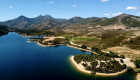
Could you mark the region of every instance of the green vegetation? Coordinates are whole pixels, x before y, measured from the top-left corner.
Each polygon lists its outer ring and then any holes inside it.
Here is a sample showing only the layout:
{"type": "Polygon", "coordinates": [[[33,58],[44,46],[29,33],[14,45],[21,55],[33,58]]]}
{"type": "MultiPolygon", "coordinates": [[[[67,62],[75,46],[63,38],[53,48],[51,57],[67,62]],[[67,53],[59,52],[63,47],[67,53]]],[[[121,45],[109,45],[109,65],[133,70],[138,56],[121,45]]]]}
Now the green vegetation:
{"type": "Polygon", "coordinates": [[[65,43],[65,39],[60,38],[56,38],[52,41],[49,42],[55,45],[58,45],[63,43],[64,45],[65,43]]]}
{"type": "Polygon", "coordinates": [[[100,60],[103,60],[103,56],[104,57],[108,58],[106,56],[102,55],[91,55],[82,54],[78,55],[74,55],[74,59],[78,64],[82,62],[85,62],[81,64],[87,69],[85,70],[89,70],[92,71],[93,74],[96,74],[96,72],[105,73],[114,73],[119,72],[125,69],[126,69],[126,65],[121,65],[118,61],[114,60],[113,60],[110,58],[104,61],[102,61],[100,60]],[[88,65],[88,62],[90,62],[90,65],[88,65]],[[101,66],[97,67],[97,65],[99,65],[101,66]],[[100,61],[100,62],[100,64],[97,62],[100,61]]]}
{"type": "Polygon", "coordinates": [[[79,55],[74,55],[74,59],[78,64],[83,61],[85,62],[86,61],[91,62],[92,61],[96,61],[94,57],[96,56],[87,55],[85,54],[81,54],[79,55]]]}
{"type": "Polygon", "coordinates": [[[137,37],[132,39],[123,43],[123,44],[128,46],[129,48],[133,49],[140,50],[140,36],[137,37]]]}
{"type": "Polygon", "coordinates": [[[134,62],[137,68],[140,68],[140,60],[135,60],[134,62]]]}
{"type": "Polygon", "coordinates": [[[92,47],[91,50],[95,52],[101,52],[98,48],[92,47]]]}
{"type": "Polygon", "coordinates": [[[121,58],[125,59],[125,56],[124,55],[120,55],[120,59],[121,58]]]}
{"type": "Polygon", "coordinates": [[[125,64],[123,64],[123,68],[126,69],[127,67],[127,65],[125,64]]]}
{"type": "Polygon", "coordinates": [[[81,36],[80,38],[78,37],[73,38],[72,41],[77,44],[85,45],[91,47],[95,47],[101,49],[105,49],[110,47],[121,46],[123,45],[123,41],[126,39],[129,34],[133,34],[132,33],[131,31],[119,30],[107,30],[99,32],[99,34],[96,33],[96,35],[91,36],[85,39],[86,38],[82,39],[81,40],[81,36]],[[96,38],[93,38],[94,37],[96,38]]]}
{"type": "Polygon", "coordinates": [[[119,72],[125,69],[118,61],[114,60],[110,60],[109,62],[102,62],[100,63],[100,67],[95,69],[96,72],[107,73],[114,73],[119,72]]]}
{"type": "Polygon", "coordinates": [[[33,41],[38,42],[43,45],[56,45],[65,44],[65,42],[66,44],[65,39],[61,38],[55,38],[54,40],[50,41],[46,41],[44,42],[45,39],[43,37],[41,38],[28,38],[31,39],[33,41]]]}
{"type": "Polygon", "coordinates": [[[39,41],[40,43],[44,40],[43,37],[41,38],[29,38],[31,42],[35,42],[39,41]]]}
{"type": "Polygon", "coordinates": [[[116,17],[114,18],[108,19],[104,21],[97,22],[97,25],[104,26],[108,26],[113,24],[117,22],[117,18],[116,17]]]}
{"type": "Polygon", "coordinates": [[[139,20],[136,19],[140,19],[133,16],[128,16],[124,18],[122,20],[123,24],[124,24],[128,27],[140,27],[140,23],[139,20]],[[133,18],[132,19],[132,17],[133,17],[133,18]]]}
{"type": "Polygon", "coordinates": [[[69,43],[69,42],[72,38],[74,36],[68,35],[64,35],[65,39],[65,41],[68,45],[69,43]]]}
{"type": "Polygon", "coordinates": [[[83,49],[87,49],[87,46],[83,45],[80,47],[83,49]]]}
{"type": "Polygon", "coordinates": [[[73,40],[85,41],[90,41],[99,40],[96,38],[86,38],[80,37],[76,37],[72,39],[75,39],[73,40]]]}
{"type": "Polygon", "coordinates": [[[64,35],[65,38],[69,40],[70,39],[74,36],[70,35],[64,35]]]}
{"type": "Polygon", "coordinates": [[[131,72],[133,71],[133,68],[128,66],[127,69],[130,73],[131,72]]]}
{"type": "Polygon", "coordinates": [[[95,52],[100,56],[104,56],[103,60],[106,56],[106,58],[119,58],[118,54],[117,54],[113,52],[107,53],[103,52],[97,48],[92,47],[91,51],[92,50],[94,52],[95,52]]]}
{"type": "MultiPolygon", "coordinates": [[[[105,73],[114,73],[119,72],[125,69],[126,69],[127,65],[126,67],[126,64],[121,65],[118,60],[117,62],[114,58],[123,58],[119,61],[122,63],[123,63],[123,60],[121,60],[125,58],[125,57],[124,55],[118,56],[119,55],[113,52],[106,53],[101,51],[100,49],[94,47],[93,46],[91,50],[93,50],[91,51],[98,53],[96,54],[91,53],[91,55],[82,54],[78,55],[74,55],[74,59],[78,64],[82,62],[82,65],[87,69],[85,70],[90,70],[92,74],[96,74],[96,72],[105,73]],[[90,66],[89,64],[90,62],[90,66]]],[[[82,45],[83,48],[85,48],[85,45],[82,45]]]]}
{"type": "Polygon", "coordinates": [[[124,63],[123,59],[121,59],[120,62],[123,63],[124,63]]]}

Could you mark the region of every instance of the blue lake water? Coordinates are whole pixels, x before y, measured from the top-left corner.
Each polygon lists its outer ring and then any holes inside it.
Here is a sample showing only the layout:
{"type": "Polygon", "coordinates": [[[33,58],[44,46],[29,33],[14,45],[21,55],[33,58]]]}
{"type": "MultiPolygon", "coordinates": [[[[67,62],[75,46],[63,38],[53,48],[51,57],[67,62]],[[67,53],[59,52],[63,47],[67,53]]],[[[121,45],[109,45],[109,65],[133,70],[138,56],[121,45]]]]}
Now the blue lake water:
{"type": "Polygon", "coordinates": [[[0,36],[0,80],[135,80],[135,73],[127,73],[117,76],[111,77],[107,77],[95,76],[82,73],[75,69],[71,63],[69,59],[69,58],[71,55],[82,54],[90,54],[90,52],[83,52],[80,50],[66,46],[67,45],[52,47],[43,47],[36,44],[38,43],[28,43],[28,38],[25,38],[21,36],[16,33],[12,32],[11,31],[8,35],[0,36]]]}

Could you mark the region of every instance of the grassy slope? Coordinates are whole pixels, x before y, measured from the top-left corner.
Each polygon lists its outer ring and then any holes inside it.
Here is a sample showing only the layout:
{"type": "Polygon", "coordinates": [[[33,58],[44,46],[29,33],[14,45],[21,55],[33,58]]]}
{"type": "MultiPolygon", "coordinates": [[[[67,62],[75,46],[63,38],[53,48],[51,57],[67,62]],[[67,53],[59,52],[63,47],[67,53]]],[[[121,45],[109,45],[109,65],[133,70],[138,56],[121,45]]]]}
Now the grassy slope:
{"type": "Polygon", "coordinates": [[[131,31],[117,30],[107,30],[109,31],[104,31],[100,33],[102,34],[98,34],[88,37],[84,38],[86,37],[75,37],[73,38],[73,42],[77,43],[78,44],[82,44],[92,47],[97,47],[101,49],[105,49],[110,47],[121,46],[124,44],[121,44],[126,37],[130,35],[128,34],[131,34],[131,31]],[[96,36],[96,38],[92,38],[95,37],[96,36]]]}

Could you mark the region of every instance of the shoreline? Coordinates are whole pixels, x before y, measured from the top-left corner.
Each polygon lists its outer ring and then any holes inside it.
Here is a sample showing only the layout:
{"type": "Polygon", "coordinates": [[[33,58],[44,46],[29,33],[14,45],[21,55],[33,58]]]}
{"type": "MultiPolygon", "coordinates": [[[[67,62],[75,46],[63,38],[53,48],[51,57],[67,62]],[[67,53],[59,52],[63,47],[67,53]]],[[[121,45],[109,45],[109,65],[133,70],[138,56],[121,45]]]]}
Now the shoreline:
{"type": "Polygon", "coordinates": [[[67,44],[67,46],[77,49],[86,51],[94,53],[90,50],[80,48],[70,45],[67,44]]]}
{"type": "Polygon", "coordinates": [[[46,45],[40,44],[38,41],[37,44],[43,47],[49,47],[46,45]]]}
{"type": "MultiPolygon", "coordinates": [[[[78,71],[88,74],[91,74],[91,71],[85,70],[85,69],[81,64],[77,64],[74,60],[74,56],[70,56],[70,60],[72,64],[73,64],[75,68],[77,68],[78,71]]],[[[127,70],[126,69],[120,72],[114,73],[109,74],[96,72],[95,76],[96,75],[101,76],[115,76],[125,73],[127,70]]]]}
{"type": "Polygon", "coordinates": [[[140,80],[140,73],[137,73],[136,78],[138,80],[140,80]]]}
{"type": "MultiPolygon", "coordinates": [[[[75,68],[77,68],[77,70],[86,74],[91,74],[91,71],[85,70],[85,68],[80,64],[82,66],[78,66],[80,65],[78,64],[74,61],[74,56],[71,56],[70,59],[70,61],[75,68]]],[[[107,76],[105,77],[113,76],[117,76],[122,74],[128,71],[126,69],[120,72],[107,74],[108,73],[103,73],[95,72],[97,73],[93,75],[100,76],[107,76]]],[[[94,54],[98,54],[94,52],[93,52],[90,50],[79,48],[75,46],[71,45],[66,44],[68,45],[67,46],[77,49],[86,51],[91,52],[94,54]]],[[[40,44],[38,41],[37,44],[43,47],[48,47],[55,46],[57,45],[46,45],[40,44]]],[[[140,80],[140,76],[138,78],[138,76],[139,74],[138,73],[137,75],[137,80],[140,80]]],[[[29,42],[31,41],[26,41],[29,42]]],[[[64,45],[63,43],[62,45],[64,45]]]]}
{"type": "Polygon", "coordinates": [[[21,36],[26,38],[27,37],[34,37],[30,35],[21,35],[21,36]]]}
{"type": "Polygon", "coordinates": [[[43,47],[51,47],[56,46],[65,45],[65,44],[53,45],[46,45],[40,44],[38,41],[37,44],[43,47]]]}

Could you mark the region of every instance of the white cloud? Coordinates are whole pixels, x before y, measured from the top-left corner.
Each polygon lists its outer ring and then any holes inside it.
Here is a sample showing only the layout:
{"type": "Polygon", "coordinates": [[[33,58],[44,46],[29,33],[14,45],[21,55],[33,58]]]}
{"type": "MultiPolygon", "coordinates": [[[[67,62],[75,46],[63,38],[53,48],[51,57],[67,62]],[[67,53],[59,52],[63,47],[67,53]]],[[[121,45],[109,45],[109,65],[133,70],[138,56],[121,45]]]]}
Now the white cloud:
{"type": "Polygon", "coordinates": [[[14,8],[12,7],[14,6],[9,6],[10,9],[14,8]]]}
{"type": "Polygon", "coordinates": [[[123,14],[122,12],[117,12],[119,13],[113,13],[112,16],[117,16],[123,14]]]}
{"type": "Polygon", "coordinates": [[[74,4],[74,5],[71,6],[75,8],[78,6],[74,4]]]}
{"type": "Polygon", "coordinates": [[[104,16],[110,16],[110,14],[104,14],[104,16]]]}
{"type": "Polygon", "coordinates": [[[135,10],[139,8],[135,6],[134,6],[129,6],[125,9],[128,10],[135,10]]]}
{"type": "Polygon", "coordinates": [[[117,16],[123,14],[122,12],[114,13],[110,12],[103,15],[105,16],[109,16],[110,17],[117,16]]]}
{"type": "Polygon", "coordinates": [[[102,0],[102,2],[108,2],[110,0],[102,0]]]}
{"type": "Polygon", "coordinates": [[[53,4],[54,2],[53,1],[49,1],[49,2],[46,3],[48,4],[53,4]]]}

